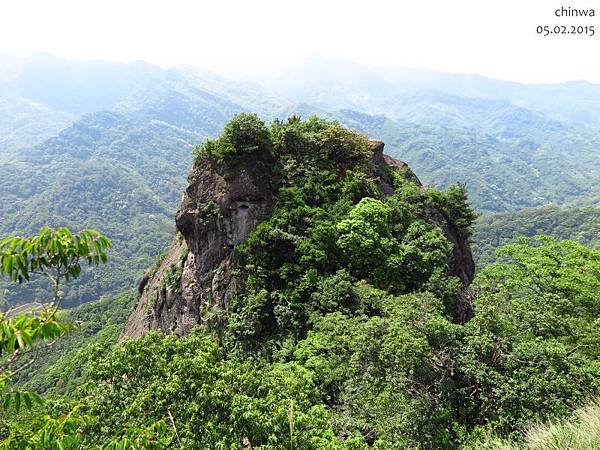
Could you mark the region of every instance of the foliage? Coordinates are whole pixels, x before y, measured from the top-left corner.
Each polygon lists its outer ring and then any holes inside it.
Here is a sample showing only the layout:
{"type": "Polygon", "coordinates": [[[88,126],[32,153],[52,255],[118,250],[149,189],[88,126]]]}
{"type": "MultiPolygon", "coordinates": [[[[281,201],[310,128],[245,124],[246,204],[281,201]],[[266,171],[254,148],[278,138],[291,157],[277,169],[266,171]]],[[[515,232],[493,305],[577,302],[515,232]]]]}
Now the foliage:
{"type": "Polygon", "coordinates": [[[328,414],[323,406],[318,404],[318,396],[310,372],[295,364],[280,364],[262,369],[251,361],[228,361],[215,343],[199,330],[183,339],[152,332],[139,340],[125,342],[96,363],[87,384],[82,388],[90,413],[96,419],[87,425],[85,432],[87,442],[92,443],[109,435],[118,433],[123,427],[143,427],[148,421],[163,420],[172,424],[169,434],[180,448],[242,448],[242,446],[265,449],[298,448],[308,449],[315,448],[329,449],[343,448],[328,424],[328,414]]]}
{"type": "Polygon", "coordinates": [[[590,450],[600,447],[600,406],[597,400],[577,409],[573,418],[560,420],[556,420],[545,423],[532,425],[527,428],[522,439],[505,440],[492,436],[487,436],[480,441],[468,447],[473,450],[551,450],[558,449],[581,450],[590,450]]]}
{"type": "Polygon", "coordinates": [[[77,324],[77,328],[70,331],[68,335],[61,337],[52,347],[38,349],[35,361],[29,366],[13,377],[14,382],[25,388],[41,394],[51,391],[55,394],[71,396],[75,388],[82,384],[84,377],[84,370],[88,361],[100,357],[109,351],[116,342],[129,316],[137,298],[137,292],[132,291],[113,297],[107,297],[95,302],[90,302],[73,309],[62,311],[61,318],[64,322],[77,324]]]}
{"type": "Polygon", "coordinates": [[[364,285],[358,289],[362,303],[376,304],[380,313],[371,317],[361,316],[354,317],[336,312],[319,317],[305,339],[298,344],[293,356],[311,369],[327,403],[335,411],[334,420],[337,432],[342,435],[358,429],[367,438],[383,440],[392,448],[455,448],[485,427],[505,435],[539,418],[567,415],[572,405],[599,391],[600,368],[598,361],[597,298],[591,302],[590,293],[599,291],[598,252],[568,241],[560,242],[540,238],[530,243],[506,248],[503,252],[512,259],[484,269],[476,284],[475,318],[464,326],[453,324],[443,313],[443,305],[432,296],[422,294],[396,297],[364,285]],[[547,255],[554,255],[561,268],[547,264],[547,255]],[[542,281],[543,291],[536,286],[536,280],[542,281]]]}
{"type": "Polygon", "coordinates": [[[486,267],[479,278],[486,287],[490,285],[496,290],[505,290],[512,294],[518,294],[524,297],[546,298],[553,297],[560,297],[572,303],[575,312],[587,311],[592,318],[600,312],[600,307],[597,303],[597,295],[600,290],[600,252],[586,247],[573,241],[558,241],[548,236],[537,236],[533,238],[519,238],[515,244],[506,245],[497,251],[498,262],[486,267]]]}
{"type": "MultiPolygon", "coordinates": [[[[56,340],[75,328],[73,324],[58,321],[58,311],[61,299],[60,282],[76,279],[81,273],[81,260],[97,265],[107,261],[105,250],[111,245],[109,239],[94,230],[84,230],[76,234],[65,228],[56,230],[44,226],[38,235],[26,238],[18,237],[7,238],[0,242],[0,273],[17,282],[29,281],[31,275],[47,276],[54,287],[53,302],[39,313],[29,313],[13,316],[0,312],[0,393],[4,397],[0,408],[6,413],[13,412],[14,416],[0,417],[0,449],[80,449],[85,435],[84,429],[93,418],[82,412],[79,405],[52,410],[38,394],[21,390],[10,385],[11,378],[30,367],[35,361],[35,357],[44,341],[56,340]],[[22,404],[27,408],[28,414],[21,413],[22,404]],[[22,358],[32,358],[23,364],[22,358]]],[[[130,449],[165,449],[170,442],[164,422],[157,421],[147,424],[145,428],[129,429],[124,436],[117,432],[110,440],[104,439],[93,443],[92,448],[105,450],[130,449]]]]}
{"type": "MultiPolygon", "coordinates": [[[[184,339],[152,333],[137,341],[129,341],[93,358],[85,372],[86,382],[74,394],[85,406],[88,420],[81,429],[84,448],[93,448],[93,442],[123,439],[123,428],[141,435],[150,422],[163,420],[167,426],[160,436],[182,448],[244,447],[249,443],[255,448],[288,448],[292,440],[294,448],[423,448],[472,448],[490,433],[518,438],[517,431],[537,419],[568,415],[572,405],[600,392],[598,356],[597,301],[591,301],[600,281],[598,252],[572,242],[540,238],[503,248],[502,259],[481,272],[476,283],[475,318],[465,325],[452,324],[441,301],[430,293],[396,295],[355,280],[344,269],[319,280],[308,304],[313,303],[309,330],[292,348],[284,342],[276,356],[288,362],[262,358],[259,348],[248,354],[229,354],[200,329],[184,339]]],[[[256,305],[264,304],[267,293],[257,294],[256,305]]]]}
{"type": "Polygon", "coordinates": [[[582,199],[582,205],[576,204],[570,204],[562,206],[552,206],[493,214],[485,214],[479,217],[476,226],[473,249],[477,264],[481,267],[495,260],[495,251],[498,247],[512,242],[519,236],[532,237],[539,234],[549,235],[559,239],[570,239],[595,248],[600,248],[600,207],[596,206],[597,198],[582,199]]]}
{"type": "MultiPolygon", "coordinates": [[[[255,348],[260,346],[266,354],[275,352],[281,340],[289,339],[290,343],[304,337],[309,329],[312,315],[331,310],[332,305],[343,307],[351,314],[357,313],[340,302],[328,300],[329,305],[320,303],[326,297],[318,291],[333,276],[346,276],[351,284],[364,279],[375,286],[399,293],[428,290],[445,295],[446,307],[450,306],[456,295],[456,280],[446,275],[447,259],[451,246],[440,230],[427,221],[427,211],[423,206],[433,191],[425,190],[398,169],[389,168],[396,193],[387,197],[378,189],[367,141],[361,136],[342,127],[337,123],[314,118],[304,121],[294,117],[285,122],[275,121],[270,128],[273,153],[277,158],[275,185],[279,186],[272,215],[257,227],[238,249],[245,268],[246,293],[233,301],[228,312],[227,341],[236,352],[246,345],[255,348]]],[[[470,211],[464,202],[459,206],[470,211]]],[[[438,198],[446,198],[445,194],[439,193],[438,198]]]]}
{"type": "Polygon", "coordinates": [[[12,281],[21,283],[30,280],[30,274],[44,275],[51,278],[55,283],[59,283],[62,277],[67,283],[70,279],[77,278],[81,273],[80,259],[86,259],[89,264],[107,263],[107,257],[105,251],[111,245],[110,240],[94,230],[84,230],[73,236],[66,227],[55,230],[45,227],[40,230],[39,234],[30,238],[14,237],[7,238],[0,242],[0,274],[8,276],[12,281]]]}
{"type": "Polygon", "coordinates": [[[264,123],[260,120],[256,114],[242,113],[237,115],[225,125],[222,135],[216,139],[208,139],[200,146],[196,148],[196,165],[202,161],[218,160],[222,161],[233,162],[236,155],[252,153],[264,153],[270,151],[270,142],[269,133],[264,123]]]}
{"type": "Polygon", "coordinates": [[[89,445],[85,444],[85,430],[92,417],[82,413],[80,407],[74,407],[70,411],[55,418],[48,415],[37,415],[13,428],[9,436],[0,443],[0,449],[5,450],[19,449],[26,450],[37,450],[56,449],[73,450],[80,449],[84,446],[91,450],[163,450],[170,447],[171,439],[167,431],[167,424],[163,421],[157,421],[144,428],[128,428],[124,435],[108,440],[103,443],[96,442],[89,445]]]}
{"type": "Polygon", "coordinates": [[[31,407],[31,397],[22,397],[20,392],[3,392],[13,374],[24,370],[30,363],[29,357],[33,356],[34,349],[43,341],[50,341],[59,337],[73,328],[72,325],[60,322],[56,317],[56,309],[51,307],[42,311],[40,315],[21,315],[14,317],[8,317],[0,312],[0,392],[6,395],[5,406],[9,405],[13,396],[15,407],[18,411],[22,399],[31,407]]]}
{"type": "MultiPolygon", "coordinates": [[[[5,395],[4,408],[14,400],[15,409],[19,410],[22,398],[28,407],[32,407],[32,396],[18,391],[3,392],[13,373],[22,371],[30,365],[32,353],[42,341],[50,341],[59,337],[74,327],[70,324],[62,323],[56,318],[61,299],[60,289],[62,280],[66,282],[78,277],[81,272],[81,260],[87,261],[90,265],[104,263],[107,259],[105,251],[110,245],[110,241],[95,230],[85,230],[73,235],[66,227],[56,230],[45,227],[40,230],[39,234],[31,237],[10,237],[0,241],[0,275],[6,276],[15,282],[29,281],[31,275],[46,277],[51,281],[53,288],[52,302],[48,307],[44,307],[40,314],[25,314],[13,316],[0,312],[0,387],[0,391],[5,395]]],[[[33,395],[34,400],[40,398],[33,395]]]]}
{"type": "Polygon", "coordinates": [[[475,222],[477,218],[477,215],[468,203],[466,184],[460,184],[451,185],[446,191],[442,192],[432,190],[429,194],[432,203],[444,211],[452,222],[458,226],[469,239],[472,235],[475,222]]]}
{"type": "MultiPolygon", "coordinates": [[[[84,325],[99,313],[106,330],[93,325],[70,338],[74,344],[54,366],[31,366],[20,381],[49,391],[53,399],[27,415],[14,413],[0,424],[0,434],[5,443],[36,442],[45,426],[54,441],[69,437],[78,448],[171,448],[356,449],[437,449],[472,448],[487,437],[519,439],[519,431],[536,420],[567,418],[573,406],[600,394],[599,331],[600,252],[577,243],[544,237],[520,240],[499,250],[497,262],[484,268],[469,291],[446,272],[451,245],[435,223],[442,222],[468,239],[475,218],[461,185],[442,193],[422,187],[407,169],[397,168],[375,174],[366,138],[324,119],[276,121],[268,127],[252,115],[238,117],[218,141],[236,150],[209,156],[228,164],[261,152],[274,163],[272,184],[276,188],[272,213],[235,250],[245,291],[229,302],[218,331],[209,322],[183,339],[153,332],[140,339],[112,346],[131,298],[120,297],[112,308],[107,302],[70,312],[68,317],[83,317],[84,325]],[[467,324],[455,324],[449,311],[458,294],[474,304],[475,315],[467,324]],[[381,193],[382,179],[395,189],[392,195],[381,193]]],[[[172,289],[181,274],[177,265],[167,272],[163,288],[172,289]]],[[[212,205],[205,213],[219,213],[212,205]]]]}
{"type": "MultiPolygon", "coordinates": [[[[483,370],[475,367],[466,368],[462,378],[470,386],[462,393],[476,395],[483,411],[503,411],[489,416],[495,428],[506,432],[522,426],[540,416],[564,415],[573,403],[581,402],[598,391],[600,375],[598,361],[598,304],[597,293],[600,288],[600,252],[570,241],[559,241],[546,237],[538,237],[532,240],[523,239],[520,243],[506,246],[499,251],[500,261],[485,268],[479,275],[475,289],[479,290],[475,318],[464,327],[472,334],[465,343],[464,358],[477,354],[488,359],[489,363],[483,370]],[[486,389],[476,388],[481,380],[486,380],[486,389]]],[[[465,414],[477,418],[466,404],[465,414]]]]}
{"type": "Polygon", "coordinates": [[[81,440],[81,428],[87,419],[76,408],[55,418],[45,413],[34,410],[34,405],[44,404],[39,395],[12,387],[10,383],[15,374],[28,368],[35,360],[36,353],[45,342],[52,341],[45,346],[51,346],[55,340],[74,328],[74,324],[58,321],[58,313],[61,297],[61,282],[76,279],[81,273],[81,260],[97,265],[108,261],[105,251],[110,245],[109,239],[94,230],[84,230],[76,234],[65,228],[56,230],[44,226],[37,235],[30,237],[9,237],[0,242],[0,274],[8,277],[15,282],[29,281],[32,275],[46,276],[53,285],[53,301],[39,313],[32,312],[13,316],[0,312],[0,392],[3,398],[0,408],[6,413],[13,411],[18,416],[23,403],[32,414],[23,418],[5,423],[5,418],[0,419],[0,428],[7,426],[8,434],[0,433],[0,448],[38,449],[55,448],[76,448],[81,440]]]}
{"type": "Polygon", "coordinates": [[[67,449],[74,449],[78,448],[81,442],[81,429],[86,421],[86,417],[82,415],[78,409],[74,409],[68,413],[55,418],[45,414],[34,416],[18,427],[13,427],[10,433],[4,440],[0,442],[0,449],[5,450],[20,449],[18,450],[67,449]]]}

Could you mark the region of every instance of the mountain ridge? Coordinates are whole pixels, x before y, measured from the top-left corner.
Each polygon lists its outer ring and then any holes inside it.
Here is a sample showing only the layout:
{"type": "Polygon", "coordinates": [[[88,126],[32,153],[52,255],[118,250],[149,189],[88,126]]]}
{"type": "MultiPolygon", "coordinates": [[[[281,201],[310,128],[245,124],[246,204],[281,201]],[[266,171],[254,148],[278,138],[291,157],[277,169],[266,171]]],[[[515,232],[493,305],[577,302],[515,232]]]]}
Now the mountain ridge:
{"type": "MultiPolygon", "coordinates": [[[[0,170],[4,195],[0,202],[1,234],[34,233],[42,225],[94,226],[113,235],[118,251],[113,261],[121,281],[101,277],[110,289],[131,287],[152,258],[169,245],[173,217],[195,146],[216,135],[233,114],[256,109],[266,120],[298,114],[305,118],[314,114],[336,120],[371,137],[384,140],[391,155],[407,162],[427,185],[444,188],[457,181],[466,183],[474,205],[481,211],[502,211],[575,201],[579,197],[597,195],[600,183],[598,130],[591,124],[580,125],[512,105],[505,100],[474,99],[441,93],[412,94],[413,103],[405,102],[394,107],[406,117],[393,119],[389,116],[348,109],[331,109],[315,106],[305,97],[300,105],[278,97],[255,84],[230,82],[214,74],[197,72],[193,69],[162,69],[137,63],[136,71],[150,70],[142,83],[123,97],[116,95],[104,100],[112,105],[110,109],[81,114],[61,112],[23,97],[7,97],[8,84],[0,81],[0,129],[3,134],[0,150],[0,170]],[[134,211],[155,215],[143,224],[133,216],[134,211]],[[33,105],[42,109],[40,115],[18,105],[33,105]],[[133,237],[137,232],[153,245],[133,237]],[[76,211],[81,218],[75,221],[69,211],[76,211]],[[16,123],[13,117],[24,117],[23,121],[16,123]],[[123,187],[118,185],[117,179],[124,179],[123,187]],[[132,231],[120,232],[121,225],[132,231]],[[83,179],[74,183],[76,175],[83,179]]],[[[90,299],[109,291],[93,288],[101,285],[99,280],[70,298],[90,299]]],[[[70,63],[52,59],[57,71],[68,71],[70,63]]],[[[113,93],[130,83],[131,78],[116,79],[113,93]]],[[[63,90],[70,104],[77,100],[80,91],[63,90]]],[[[117,72],[130,73],[127,65],[114,64],[117,72]]],[[[14,293],[9,298],[24,298],[24,294],[14,293]]],[[[16,77],[20,71],[4,67],[16,77]]],[[[81,84],[91,83],[97,75],[81,84]]]]}

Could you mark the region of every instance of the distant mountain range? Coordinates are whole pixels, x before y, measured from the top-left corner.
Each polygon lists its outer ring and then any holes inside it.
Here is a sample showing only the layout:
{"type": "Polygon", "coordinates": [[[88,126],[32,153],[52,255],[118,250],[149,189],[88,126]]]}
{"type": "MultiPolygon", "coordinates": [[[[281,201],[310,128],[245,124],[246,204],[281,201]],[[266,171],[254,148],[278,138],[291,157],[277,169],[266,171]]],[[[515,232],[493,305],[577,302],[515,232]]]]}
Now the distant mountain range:
{"type": "MultiPolygon", "coordinates": [[[[598,125],[600,121],[600,85],[582,81],[553,84],[526,84],[491,79],[472,74],[451,74],[422,69],[384,68],[371,69],[346,61],[338,61],[326,58],[312,57],[293,68],[265,80],[274,92],[294,102],[304,102],[327,109],[351,109],[374,114],[384,114],[391,118],[406,118],[404,114],[416,112],[418,117],[424,117],[425,110],[420,110],[420,101],[429,102],[428,98],[444,103],[444,98],[459,105],[464,102],[473,105],[470,100],[485,100],[482,104],[495,105],[510,105],[543,114],[549,118],[563,121],[598,125]],[[416,102],[419,108],[410,107],[416,102]]],[[[457,111],[469,113],[473,108],[466,105],[466,109],[457,111]]],[[[434,115],[430,120],[434,121],[439,118],[434,115]]]]}
{"type": "MultiPolygon", "coordinates": [[[[223,125],[237,112],[254,111],[266,119],[317,114],[330,117],[386,143],[386,152],[407,162],[424,182],[442,187],[461,181],[467,185],[474,205],[482,212],[500,212],[568,202],[600,194],[600,86],[583,82],[548,85],[528,85],[492,80],[470,75],[452,75],[425,71],[371,70],[354,64],[313,59],[288,73],[273,78],[264,84],[232,81],[218,75],[187,68],[162,69],[145,63],[117,64],[98,61],[65,61],[42,53],[26,58],[0,57],[0,235],[35,232],[43,225],[98,228],[114,239],[111,266],[86,277],[67,294],[68,303],[76,304],[132,284],[172,237],[174,212],[191,162],[193,146],[219,133],[223,125]]],[[[34,285],[29,290],[12,293],[9,297],[19,301],[39,299],[41,285],[34,285]]]]}

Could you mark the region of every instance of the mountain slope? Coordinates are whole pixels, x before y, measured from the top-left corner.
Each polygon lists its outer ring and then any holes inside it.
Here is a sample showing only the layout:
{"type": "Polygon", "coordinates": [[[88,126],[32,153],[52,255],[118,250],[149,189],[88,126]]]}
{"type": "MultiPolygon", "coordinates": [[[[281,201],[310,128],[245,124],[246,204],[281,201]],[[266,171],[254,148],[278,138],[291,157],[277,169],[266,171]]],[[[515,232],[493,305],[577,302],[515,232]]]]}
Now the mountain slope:
{"type": "MultiPolygon", "coordinates": [[[[506,98],[473,98],[467,88],[451,93],[433,89],[439,84],[432,82],[429,90],[399,84],[381,74],[348,63],[324,73],[307,68],[271,87],[298,104],[251,83],[227,81],[217,75],[186,67],[165,70],[143,63],[68,62],[44,54],[22,59],[3,57],[0,73],[0,202],[0,234],[33,233],[43,224],[97,227],[115,238],[114,264],[95,281],[86,280],[68,297],[71,302],[82,301],[114,289],[132,285],[150,257],[168,245],[172,218],[177,206],[178,194],[190,163],[192,147],[217,134],[226,121],[239,111],[258,110],[263,118],[318,115],[338,120],[368,136],[386,140],[388,154],[409,162],[426,184],[444,188],[457,181],[467,184],[472,204],[483,212],[498,212],[568,202],[587,196],[600,195],[600,133],[595,125],[515,104],[506,98]]],[[[18,295],[23,301],[32,291],[18,295]]]]}
{"type": "MultiPolygon", "coordinates": [[[[55,135],[84,115],[104,110],[127,113],[147,110],[169,101],[174,102],[177,94],[189,103],[197,103],[203,107],[206,120],[200,127],[208,126],[214,111],[218,111],[223,103],[236,104],[236,110],[252,108],[266,114],[282,104],[255,85],[228,81],[217,75],[187,68],[164,69],[142,62],[123,64],[100,61],[68,61],[43,53],[35,53],[26,58],[0,57],[0,157],[9,150],[21,149],[38,144],[55,135]]],[[[191,119],[186,118],[187,109],[183,108],[179,111],[172,105],[168,108],[170,115],[179,114],[178,118],[173,116],[166,120],[171,124],[184,126],[191,119]]],[[[213,123],[213,133],[223,123],[213,123]]],[[[198,113],[190,116],[198,119],[198,113]]]]}
{"type": "MultiPolygon", "coordinates": [[[[0,188],[5,193],[0,199],[0,210],[7,219],[0,222],[0,235],[35,233],[42,226],[68,226],[74,229],[89,227],[99,229],[113,239],[114,247],[110,264],[104,269],[94,272],[93,278],[83,277],[80,283],[68,291],[67,305],[91,300],[106,292],[112,292],[134,284],[150,261],[168,244],[173,232],[172,219],[191,159],[193,146],[205,139],[241,108],[227,101],[209,102],[190,101],[176,93],[135,113],[98,112],[88,115],[55,137],[0,165],[0,188]]],[[[38,284],[27,290],[10,294],[9,299],[30,300],[41,292],[38,284]]]]}
{"type": "Polygon", "coordinates": [[[0,96],[0,161],[12,157],[19,150],[42,142],[56,134],[73,123],[77,116],[69,113],[53,110],[43,105],[21,97],[8,96],[0,96]]]}
{"type": "Polygon", "coordinates": [[[366,67],[344,60],[319,57],[310,57],[284,72],[263,80],[264,86],[271,86],[281,96],[296,102],[305,102],[329,109],[354,109],[373,114],[385,114],[392,118],[400,118],[403,111],[403,103],[413,96],[441,94],[476,101],[495,101],[534,111],[562,122],[600,125],[600,85],[583,81],[549,84],[529,84],[498,80],[472,74],[452,74],[423,69],[412,69],[389,67],[366,67]]]}
{"type": "Polygon", "coordinates": [[[501,246],[513,241],[520,236],[532,237],[540,234],[553,236],[558,239],[568,239],[577,241],[597,249],[600,245],[600,208],[596,200],[590,199],[590,205],[576,205],[552,206],[493,214],[484,214],[478,219],[473,243],[474,253],[478,267],[482,267],[495,260],[494,251],[501,246]]]}
{"type": "Polygon", "coordinates": [[[548,84],[526,84],[508,81],[496,80],[473,74],[451,74],[422,69],[403,69],[382,67],[378,71],[381,77],[398,88],[415,91],[431,90],[464,97],[494,99],[508,101],[514,105],[548,114],[552,117],[562,120],[596,124],[600,123],[600,85],[582,81],[572,81],[564,83],[548,84]]]}
{"type": "Polygon", "coordinates": [[[466,183],[473,204],[477,209],[485,211],[502,211],[512,209],[540,206],[550,203],[562,203],[579,197],[597,194],[600,184],[600,152],[594,152],[596,142],[592,136],[587,143],[584,136],[575,136],[570,144],[565,144],[572,136],[571,130],[556,138],[558,144],[537,143],[529,139],[516,141],[476,131],[465,129],[416,124],[404,121],[395,121],[382,116],[375,116],[344,109],[330,115],[343,123],[372,137],[379,136],[386,140],[389,154],[404,160],[419,173],[425,183],[444,188],[455,182],[466,183]],[[572,150],[579,145],[588,150],[576,153],[572,150]],[[565,145],[561,147],[559,139],[564,139],[565,145]]]}

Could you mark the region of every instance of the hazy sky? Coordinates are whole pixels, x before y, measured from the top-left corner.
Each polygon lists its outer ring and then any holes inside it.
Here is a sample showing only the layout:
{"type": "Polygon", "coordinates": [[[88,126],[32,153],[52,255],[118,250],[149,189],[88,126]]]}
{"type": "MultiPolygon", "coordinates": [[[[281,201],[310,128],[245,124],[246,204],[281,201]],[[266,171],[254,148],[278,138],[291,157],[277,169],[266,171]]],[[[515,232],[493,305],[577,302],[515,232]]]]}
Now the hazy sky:
{"type": "Polygon", "coordinates": [[[35,51],[45,51],[69,59],[103,59],[113,61],[143,60],[161,65],[190,64],[229,74],[272,69],[316,53],[350,60],[372,66],[394,66],[421,67],[451,72],[478,73],[495,78],[533,82],[548,82],[581,79],[600,82],[600,2],[591,0],[441,0],[294,0],[217,0],[213,1],[167,0],[3,0],[0,4],[0,52],[23,56],[35,51]],[[597,36],[537,36],[537,25],[595,25],[597,36]],[[588,8],[598,5],[598,18],[557,18],[553,11],[560,6],[588,8]]]}

